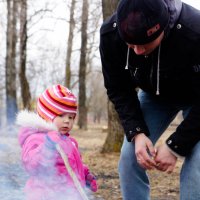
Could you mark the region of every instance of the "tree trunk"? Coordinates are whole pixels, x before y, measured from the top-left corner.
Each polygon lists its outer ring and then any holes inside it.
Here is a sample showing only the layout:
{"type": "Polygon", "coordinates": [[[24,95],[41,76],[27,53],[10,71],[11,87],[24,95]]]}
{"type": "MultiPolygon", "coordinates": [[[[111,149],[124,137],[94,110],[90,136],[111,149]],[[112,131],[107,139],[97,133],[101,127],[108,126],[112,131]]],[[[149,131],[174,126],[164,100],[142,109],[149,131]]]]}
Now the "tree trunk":
{"type": "Polygon", "coordinates": [[[12,124],[13,124],[15,119],[15,115],[17,111],[16,87],[16,66],[15,62],[16,58],[16,26],[17,0],[7,0],[7,21],[6,46],[7,51],[6,54],[6,113],[7,123],[12,124]]]}
{"type": "Polygon", "coordinates": [[[121,148],[124,136],[123,129],[119,120],[119,118],[117,112],[116,112],[113,104],[109,101],[108,102],[108,134],[105,142],[102,149],[102,153],[107,152],[119,152],[121,148]]]}
{"type": "MultiPolygon", "coordinates": [[[[102,149],[102,152],[118,152],[120,151],[123,140],[124,135],[124,131],[121,125],[117,112],[116,112],[113,104],[109,101],[108,102],[108,134],[105,142],[102,149]]],[[[107,18],[114,12],[117,6],[118,2],[118,0],[102,0],[103,19],[105,20],[107,18]]]]}
{"type": "Polygon", "coordinates": [[[20,76],[21,94],[22,98],[23,108],[25,108],[29,110],[31,109],[31,96],[29,88],[29,84],[26,77],[26,63],[27,45],[27,0],[20,0],[20,10],[21,8],[20,17],[20,62],[19,60],[20,76]]]}
{"type": "Polygon", "coordinates": [[[86,69],[87,65],[86,61],[87,51],[87,33],[88,15],[88,0],[83,0],[82,13],[82,17],[81,36],[81,53],[80,57],[79,74],[79,114],[78,125],[80,129],[87,129],[87,116],[86,97],[86,69]]]}
{"type": "Polygon", "coordinates": [[[69,33],[67,47],[67,51],[66,64],[66,68],[65,83],[66,87],[71,88],[71,60],[72,48],[74,33],[75,24],[74,17],[75,3],[77,2],[74,0],[71,1],[70,14],[70,18],[69,29],[69,33]]]}
{"type": "Polygon", "coordinates": [[[102,8],[103,16],[103,20],[105,20],[114,13],[117,7],[119,0],[102,0],[102,8]]]}

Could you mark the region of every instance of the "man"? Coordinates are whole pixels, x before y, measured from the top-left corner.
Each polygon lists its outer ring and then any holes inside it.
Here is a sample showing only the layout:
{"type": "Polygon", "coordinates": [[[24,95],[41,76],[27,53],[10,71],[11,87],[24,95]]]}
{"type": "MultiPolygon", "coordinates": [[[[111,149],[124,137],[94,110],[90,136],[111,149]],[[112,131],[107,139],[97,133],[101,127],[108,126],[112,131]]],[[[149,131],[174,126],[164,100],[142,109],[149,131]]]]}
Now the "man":
{"type": "Polygon", "coordinates": [[[146,169],[156,169],[165,172],[171,173],[175,166],[178,156],[185,157],[180,176],[180,200],[200,200],[200,145],[199,141],[200,137],[200,11],[178,0],[120,0],[117,10],[101,27],[100,50],[103,69],[103,73],[105,85],[109,99],[113,102],[118,113],[126,135],[123,144],[119,164],[119,172],[121,189],[124,200],[145,200],[150,199],[150,192],[149,181],[146,173],[146,169]],[[175,132],[167,139],[165,143],[156,149],[154,145],[159,138],[176,116],[179,111],[182,111],[184,120],[180,123],[175,132]]]}

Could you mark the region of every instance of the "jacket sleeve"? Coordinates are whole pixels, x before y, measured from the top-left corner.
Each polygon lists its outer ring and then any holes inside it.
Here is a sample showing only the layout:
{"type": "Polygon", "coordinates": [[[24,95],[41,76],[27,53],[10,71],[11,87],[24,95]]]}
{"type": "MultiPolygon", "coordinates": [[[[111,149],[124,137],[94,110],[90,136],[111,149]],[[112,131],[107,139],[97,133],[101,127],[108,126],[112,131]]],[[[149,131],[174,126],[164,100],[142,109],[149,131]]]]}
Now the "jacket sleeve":
{"type": "Polygon", "coordinates": [[[189,82],[191,83],[190,90],[189,94],[193,100],[193,103],[187,115],[180,125],[179,125],[174,133],[168,138],[166,142],[169,147],[176,153],[182,156],[186,156],[191,152],[194,147],[200,140],[200,67],[199,69],[200,63],[200,32],[198,38],[199,38],[198,42],[193,42],[193,47],[191,51],[192,58],[191,59],[191,63],[193,63],[191,67],[192,71],[191,78],[189,82]]]}
{"type": "Polygon", "coordinates": [[[104,81],[105,88],[107,89],[107,95],[114,105],[117,112],[121,121],[123,127],[129,143],[133,137],[138,133],[145,133],[146,135],[150,135],[148,129],[143,119],[143,116],[140,107],[139,101],[137,97],[136,86],[132,78],[129,70],[125,69],[127,53],[128,48],[124,41],[121,40],[117,30],[115,21],[111,21],[111,22],[103,24],[100,31],[101,32],[100,39],[100,51],[104,81]]]}
{"type": "Polygon", "coordinates": [[[183,121],[177,128],[175,132],[168,138],[166,142],[169,147],[176,153],[182,156],[186,156],[191,152],[193,148],[200,139],[200,105],[194,105],[190,110],[187,116],[183,121]]]}
{"type": "Polygon", "coordinates": [[[195,73],[194,73],[191,82],[192,80],[191,94],[195,94],[193,96],[194,102],[189,111],[189,112],[185,118],[182,122],[177,128],[175,132],[168,138],[166,142],[169,147],[176,153],[182,156],[186,156],[191,152],[193,148],[200,140],[200,89],[199,91],[200,85],[200,71],[195,73]]]}
{"type": "Polygon", "coordinates": [[[24,166],[28,173],[33,174],[37,174],[41,172],[41,173],[46,171],[47,167],[49,172],[51,171],[52,172],[50,169],[52,168],[53,171],[55,160],[55,151],[52,150],[45,146],[45,135],[47,134],[33,134],[28,136],[22,146],[22,150],[21,155],[22,153],[21,159],[22,157],[22,162],[24,166]]]}

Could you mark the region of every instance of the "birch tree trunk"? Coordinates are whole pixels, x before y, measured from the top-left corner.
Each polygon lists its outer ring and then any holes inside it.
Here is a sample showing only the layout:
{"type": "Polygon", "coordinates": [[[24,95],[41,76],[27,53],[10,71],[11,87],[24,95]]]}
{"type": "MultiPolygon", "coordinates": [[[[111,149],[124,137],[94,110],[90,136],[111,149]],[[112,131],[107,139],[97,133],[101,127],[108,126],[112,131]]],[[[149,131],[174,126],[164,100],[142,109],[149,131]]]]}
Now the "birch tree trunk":
{"type": "MultiPolygon", "coordinates": [[[[123,140],[124,134],[123,127],[122,129],[121,123],[118,116],[117,112],[115,110],[114,106],[111,101],[108,100],[108,134],[105,142],[102,149],[102,152],[119,152],[121,148],[123,140]]],[[[102,0],[102,6],[103,16],[103,20],[107,19],[115,10],[117,8],[118,0],[102,0]]]]}
{"type": "Polygon", "coordinates": [[[26,75],[26,67],[27,49],[27,0],[20,0],[20,59],[19,63],[20,73],[19,75],[20,79],[21,92],[23,107],[29,110],[31,109],[31,96],[29,88],[29,84],[26,75]]]}
{"type": "Polygon", "coordinates": [[[69,33],[67,45],[67,49],[66,64],[66,68],[65,83],[66,87],[71,88],[71,60],[72,48],[74,33],[75,24],[74,17],[75,3],[77,2],[74,0],[71,1],[70,14],[70,18],[69,29],[69,33]]]}
{"type": "Polygon", "coordinates": [[[87,33],[88,15],[88,0],[83,0],[82,9],[82,16],[81,35],[81,53],[80,57],[79,74],[79,114],[78,125],[80,129],[87,129],[87,116],[86,97],[86,72],[87,64],[86,60],[87,54],[87,33]]]}
{"type": "Polygon", "coordinates": [[[16,56],[16,28],[17,4],[17,0],[7,0],[7,22],[6,43],[6,92],[6,113],[7,123],[12,124],[13,124],[15,119],[15,115],[17,111],[16,87],[16,62],[15,64],[16,56]]]}

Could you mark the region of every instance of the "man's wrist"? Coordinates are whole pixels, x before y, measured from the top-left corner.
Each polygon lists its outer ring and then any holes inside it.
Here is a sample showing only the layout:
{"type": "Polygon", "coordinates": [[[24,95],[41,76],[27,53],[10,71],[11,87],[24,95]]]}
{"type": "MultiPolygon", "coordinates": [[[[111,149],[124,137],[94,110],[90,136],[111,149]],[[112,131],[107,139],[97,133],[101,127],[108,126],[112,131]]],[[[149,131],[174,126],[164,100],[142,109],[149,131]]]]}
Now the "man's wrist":
{"type": "Polygon", "coordinates": [[[146,135],[143,133],[136,133],[135,135],[131,140],[131,142],[135,141],[135,138],[139,135],[143,134],[146,135]]]}

